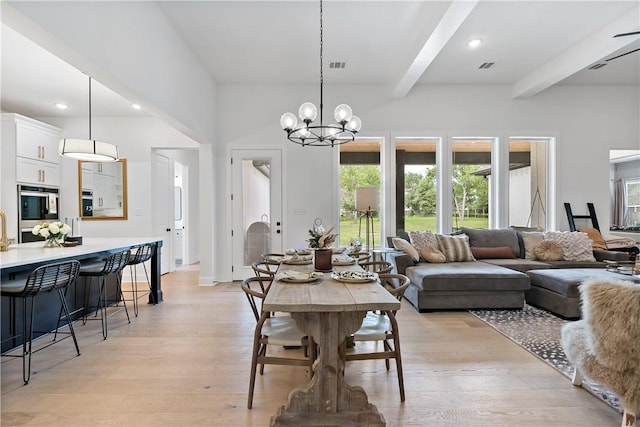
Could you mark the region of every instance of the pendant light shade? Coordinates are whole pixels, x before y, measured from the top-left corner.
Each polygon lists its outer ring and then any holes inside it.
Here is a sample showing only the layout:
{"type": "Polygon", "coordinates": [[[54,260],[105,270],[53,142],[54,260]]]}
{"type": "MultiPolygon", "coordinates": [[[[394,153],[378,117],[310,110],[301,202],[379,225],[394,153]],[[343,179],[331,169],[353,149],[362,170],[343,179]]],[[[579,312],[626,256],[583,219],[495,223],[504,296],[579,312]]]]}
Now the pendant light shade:
{"type": "Polygon", "coordinates": [[[59,155],[71,158],[78,160],[89,161],[106,162],[117,161],[119,157],[117,146],[113,144],[94,140],[91,136],[91,77],[89,77],[89,139],[67,138],[61,139],[59,143],[59,155]]]}
{"type": "Polygon", "coordinates": [[[115,161],[119,159],[117,147],[113,144],[92,140],[68,138],[60,139],[59,148],[59,155],[79,160],[103,162],[115,161]]]}

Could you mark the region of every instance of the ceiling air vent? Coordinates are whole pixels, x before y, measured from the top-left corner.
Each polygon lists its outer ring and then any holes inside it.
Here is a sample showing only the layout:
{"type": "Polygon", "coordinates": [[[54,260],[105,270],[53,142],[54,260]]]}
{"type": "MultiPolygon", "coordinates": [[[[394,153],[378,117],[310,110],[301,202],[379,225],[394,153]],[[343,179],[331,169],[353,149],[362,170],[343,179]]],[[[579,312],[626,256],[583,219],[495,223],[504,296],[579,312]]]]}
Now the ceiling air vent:
{"type": "Polygon", "coordinates": [[[346,65],[346,63],[344,62],[330,62],[329,67],[332,69],[344,69],[346,65]]]}
{"type": "Polygon", "coordinates": [[[595,70],[599,69],[603,67],[608,64],[602,63],[597,63],[599,64],[595,64],[587,68],[590,70],[595,70]]]}
{"type": "Polygon", "coordinates": [[[494,62],[485,62],[479,66],[479,69],[487,69],[493,66],[494,64],[494,62]]]}

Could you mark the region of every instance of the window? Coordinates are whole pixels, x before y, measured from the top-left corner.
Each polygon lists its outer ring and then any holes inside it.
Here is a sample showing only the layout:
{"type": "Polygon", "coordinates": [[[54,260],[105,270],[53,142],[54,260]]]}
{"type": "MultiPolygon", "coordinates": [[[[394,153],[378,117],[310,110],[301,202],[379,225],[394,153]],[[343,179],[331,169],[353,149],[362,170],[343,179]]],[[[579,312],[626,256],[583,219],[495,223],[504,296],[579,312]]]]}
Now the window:
{"type": "Polygon", "coordinates": [[[640,178],[636,178],[634,179],[629,179],[625,180],[625,192],[624,196],[625,200],[625,223],[627,227],[640,227],[640,178]]]}
{"type": "Polygon", "coordinates": [[[380,155],[381,139],[358,139],[347,144],[340,145],[340,167],[339,171],[340,189],[340,245],[349,245],[359,237],[364,247],[367,242],[367,223],[371,229],[368,235],[370,248],[386,246],[386,242],[381,242],[381,226],[380,215],[382,203],[382,197],[380,185],[381,180],[380,155]],[[374,187],[377,191],[378,206],[373,206],[368,218],[366,212],[356,210],[356,193],[359,188],[374,187]]]}
{"type": "Polygon", "coordinates": [[[456,230],[463,226],[474,228],[488,228],[489,220],[489,177],[492,172],[491,149],[493,139],[485,138],[454,138],[452,142],[452,212],[453,216],[452,221],[453,229],[456,230]]]}
{"type": "Polygon", "coordinates": [[[547,194],[546,182],[547,170],[546,160],[547,152],[547,138],[520,138],[512,137],[509,141],[509,221],[508,225],[536,228],[546,230],[547,194]]]}

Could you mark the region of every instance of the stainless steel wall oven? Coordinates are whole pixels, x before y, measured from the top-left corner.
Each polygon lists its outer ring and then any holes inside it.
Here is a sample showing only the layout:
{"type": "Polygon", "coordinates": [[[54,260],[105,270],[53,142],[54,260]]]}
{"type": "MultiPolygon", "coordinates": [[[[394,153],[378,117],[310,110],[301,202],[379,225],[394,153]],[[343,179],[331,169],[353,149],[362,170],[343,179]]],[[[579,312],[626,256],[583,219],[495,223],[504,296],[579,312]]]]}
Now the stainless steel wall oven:
{"type": "Polygon", "coordinates": [[[38,236],[34,236],[31,231],[35,225],[45,222],[55,221],[59,221],[59,189],[54,188],[20,185],[18,187],[19,219],[18,223],[19,231],[18,235],[20,243],[39,241],[44,239],[38,236]]]}

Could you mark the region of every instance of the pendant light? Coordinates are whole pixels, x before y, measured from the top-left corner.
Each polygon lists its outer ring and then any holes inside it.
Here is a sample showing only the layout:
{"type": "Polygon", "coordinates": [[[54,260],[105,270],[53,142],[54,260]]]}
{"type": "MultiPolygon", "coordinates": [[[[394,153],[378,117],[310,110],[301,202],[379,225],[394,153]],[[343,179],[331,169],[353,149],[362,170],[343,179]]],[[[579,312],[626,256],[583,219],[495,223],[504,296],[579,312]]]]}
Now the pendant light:
{"type": "Polygon", "coordinates": [[[303,146],[327,146],[331,147],[353,141],[362,124],[360,118],[352,114],[352,108],[345,104],[338,105],[333,113],[337,124],[323,124],[323,4],[320,0],[320,99],[319,110],[312,102],[304,102],[299,109],[300,124],[295,114],[288,112],[281,116],[280,123],[283,130],[287,133],[287,137],[290,141],[303,146]],[[320,122],[316,126],[313,122],[319,113],[320,122]]]}
{"type": "Polygon", "coordinates": [[[91,77],[89,77],[89,139],[65,138],[61,139],[59,143],[59,155],[79,160],[101,162],[108,162],[117,161],[119,158],[117,146],[113,144],[94,140],[91,135],[91,77]]]}

